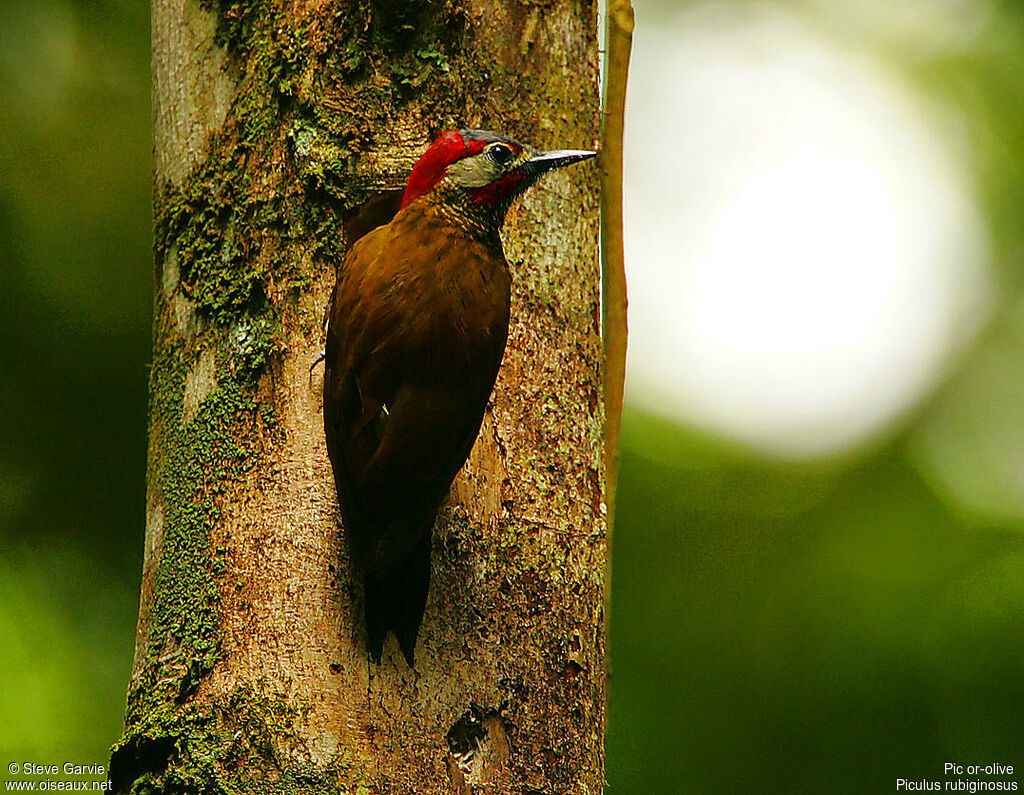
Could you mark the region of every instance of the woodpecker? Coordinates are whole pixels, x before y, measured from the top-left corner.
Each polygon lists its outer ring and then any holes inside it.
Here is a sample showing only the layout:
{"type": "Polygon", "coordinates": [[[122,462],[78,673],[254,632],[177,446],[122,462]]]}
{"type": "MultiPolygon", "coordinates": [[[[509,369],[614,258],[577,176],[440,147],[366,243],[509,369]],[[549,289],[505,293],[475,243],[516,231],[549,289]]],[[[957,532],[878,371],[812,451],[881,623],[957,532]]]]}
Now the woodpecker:
{"type": "Polygon", "coordinates": [[[356,241],[340,267],[328,315],[324,387],[324,430],[347,544],[363,576],[368,653],[379,664],[387,631],[393,631],[410,668],[429,588],[431,535],[438,510],[476,439],[505,349],[509,321],[511,277],[499,234],[509,204],[546,172],[593,157],[596,152],[577,150],[539,151],[493,131],[465,130],[443,132],[412,167],[397,215],[356,241]]]}

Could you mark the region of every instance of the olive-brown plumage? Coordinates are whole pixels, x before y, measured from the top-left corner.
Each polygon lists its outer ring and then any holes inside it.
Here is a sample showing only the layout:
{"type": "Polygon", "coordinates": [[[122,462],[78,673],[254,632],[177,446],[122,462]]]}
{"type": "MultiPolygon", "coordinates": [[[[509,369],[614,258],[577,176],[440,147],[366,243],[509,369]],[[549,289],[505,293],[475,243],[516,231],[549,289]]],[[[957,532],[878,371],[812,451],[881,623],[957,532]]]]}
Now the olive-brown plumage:
{"type": "Polygon", "coordinates": [[[508,204],[544,171],[592,156],[590,152],[539,153],[510,139],[481,131],[448,132],[435,142],[414,168],[400,209],[391,222],[366,234],[353,245],[339,271],[329,316],[324,389],[325,431],[345,532],[352,555],[363,571],[368,651],[379,662],[386,633],[393,630],[410,666],[429,586],[431,533],[438,509],[474,443],[503,356],[509,321],[511,279],[498,234],[508,204]]]}

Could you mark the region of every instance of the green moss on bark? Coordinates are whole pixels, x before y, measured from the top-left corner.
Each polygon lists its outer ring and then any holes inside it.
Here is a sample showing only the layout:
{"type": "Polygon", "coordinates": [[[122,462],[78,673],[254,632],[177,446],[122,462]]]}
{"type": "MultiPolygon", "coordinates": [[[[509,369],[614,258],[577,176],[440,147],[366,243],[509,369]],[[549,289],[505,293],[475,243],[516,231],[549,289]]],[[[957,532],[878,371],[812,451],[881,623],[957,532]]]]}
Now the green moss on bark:
{"type": "MultiPolygon", "coordinates": [[[[257,463],[265,439],[273,437],[276,423],[272,405],[257,398],[258,379],[274,353],[274,341],[267,325],[249,319],[231,329],[212,332],[204,342],[214,350],[215,369],[211,375],[212,389],[197,404],[193,416],[186,416],[185,395],[189,358],[184,341],[172,342],[158,352],[151,374],[151,447],[154,451],[149,477],[162,514],[162,535],[149,619],[147,652],[142,670],[137,672],[128,698],[127,725],[131,728],[161,722],[163,715],[188,699],[217,660],[220,623],[218,576],[223,573],[223,549],[212,548],[211,533],[222,512],[217,500],[227,482],[240,479],[257,463]]],[[[192,360],[192,367],[198,367],[201,353],[192,360]]]]}
{"type": "Polygon", "coordinates": [[[296,740],[295,727],[301,716],[284,695],[271,691],[263,681],[255,684],[239,686],[221,703],[185,707],[153,713],[155,720],[148,725],[130,727],[113,750],[111,773],[116,791],[129,791],[135,795],[166,795],[170,793],[202,793],[210,795],[232,795],[236,793],[339,792],[335,771],[290,763],[283,754],[296,740]]]}

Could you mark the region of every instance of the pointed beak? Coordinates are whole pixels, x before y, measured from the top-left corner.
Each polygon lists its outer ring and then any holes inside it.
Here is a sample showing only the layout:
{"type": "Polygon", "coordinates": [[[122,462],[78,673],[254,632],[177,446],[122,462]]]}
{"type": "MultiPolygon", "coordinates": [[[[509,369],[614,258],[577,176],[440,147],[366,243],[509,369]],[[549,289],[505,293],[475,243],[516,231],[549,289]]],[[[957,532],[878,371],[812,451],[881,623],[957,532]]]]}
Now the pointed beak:
{"type": "Polygon", "coordinates": [[[554,169],[559,168],[594,157],[597,153],[593,151],[579,150],[556,150],[537,153],[523,164],[538,175],[554,169]]]}

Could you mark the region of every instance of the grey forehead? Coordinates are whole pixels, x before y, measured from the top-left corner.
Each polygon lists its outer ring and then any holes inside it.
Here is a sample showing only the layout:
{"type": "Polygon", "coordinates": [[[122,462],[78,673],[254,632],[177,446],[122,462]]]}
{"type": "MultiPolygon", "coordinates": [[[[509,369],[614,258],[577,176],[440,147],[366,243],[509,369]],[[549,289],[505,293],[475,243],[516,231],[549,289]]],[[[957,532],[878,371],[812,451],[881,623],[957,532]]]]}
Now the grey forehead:
{"type": "Polygon", "coordinates": [[[468,129],[459,131],[465,141],[480,141],[485,143],[498,142],[514,143],[524,149],[528,147],[509,137],[493,131],[468,129]]]}

